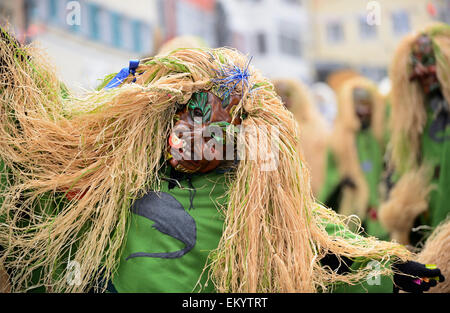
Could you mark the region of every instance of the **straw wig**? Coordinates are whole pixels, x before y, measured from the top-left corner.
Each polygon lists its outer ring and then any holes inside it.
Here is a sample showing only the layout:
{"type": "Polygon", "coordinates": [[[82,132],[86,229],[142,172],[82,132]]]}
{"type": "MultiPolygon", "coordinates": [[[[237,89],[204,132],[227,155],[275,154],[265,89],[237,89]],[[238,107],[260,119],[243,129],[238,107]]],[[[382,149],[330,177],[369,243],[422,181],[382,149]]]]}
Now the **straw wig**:
{"type": "MultiPolygon", "coordinates": [[[[424,247],[418,256],[417,261],[425,264],[429,263],[433,263],[442,270],[443,277],[450,277],[450,219],[445,220],[436,228],[428,239],[424,247]]],[[[430,289],[429,293],[450,293],[450,282],[448,278],[445,281],[430,289]]]]}
{"type": "MultiPolygon", "coordinates": [[[[0,260],[9,271],[12,291],[24,291],[36,286],[45,286],[47,290],[55,292],[82,292],[94,287],[102,288],[101,281],[108,281],[115,271],[127,231],[126,222],[130,215],[130,205],[149,189],[158,190],[160,185],[159,171],[164,162],[163,155],[177,108],[186,103],[194,92],[201,90],[223,91],[229,88],[243,96],[233,115],[243,118],[242,126],[268,130],[272,124],[278,127],[278,167],[271,171],[260,171],[261,159],[252,160],[244,157],[229,178],[228,205],[223,210],[225,225],[219,245],[211,254],[207,272],[219,292],[305,292],[326,291],[331,283],[342,281],[352,283],[365,279],[369,269],[363,269],[347,275],[340,275],[321,266],[320,259],[328,253],[352,258],[365,257],[378,260],[383,264],[413,257],[406,249],[396,244],[358,236],[346,237],[345,219],[334,212],[315,203],[311,193],[308,173],[298,149],[299,131],[293,115],[285,108],[273,89],[273,85],[249,64],[247,57],[232,49],[182,49],[141,62],[136,71],[136,83],[131,76],[118,88],[89,93],[83,98],[62,97],[60,85],[53,72],[31,48],[23,52],[32,56],[31,61],[19,62],[2,41],[0,48],[11,75],[8,80],[15,83],[3,85],[0,101],[0,158],[4,161],[7,181],[1,193],[0,245],[4,247],[0,260]],[[71,259],[80,263],[79,284],[67,284],[65,267],[71,259]],[[325,224],[335,224],[340,234],[327,235],[325,224]],[[64,195],[69,191],[76,191],[78,195],[69,200],[64,195]],[[31,279],[38,268],[38,281],[31,279]]],[[[273,134],[267,131],[256,145],[270,148],[273,134]]],[[[244,136],[244,147],[255,147],[254,137],[244,136]]],[[[391,274],[389,266],[383,273],[391,274]]]]}
{"type": "Polygon", "coordinates": [[[301,148],[305,158],[306,162],[310,168],[311,174],[311,183],[314,194],[317,195],[323,183],[325,174],[326,155],[328,144],[328,138],[330,134],[326,122],[313,104],[311,96],[306,86],[296,79],[282,78],[272,80],[278,94],[287,93],[291,104],[289,108],[298,122],[300,129],[300,136],[301,148]]]}

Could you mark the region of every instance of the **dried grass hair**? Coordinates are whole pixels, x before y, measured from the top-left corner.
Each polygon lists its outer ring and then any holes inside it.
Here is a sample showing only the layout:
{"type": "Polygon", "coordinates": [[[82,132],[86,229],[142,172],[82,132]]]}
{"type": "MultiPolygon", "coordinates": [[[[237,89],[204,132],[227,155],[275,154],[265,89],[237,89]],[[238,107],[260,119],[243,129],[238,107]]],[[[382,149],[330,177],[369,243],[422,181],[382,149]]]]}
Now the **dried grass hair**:
{"type": "MultiPolygon", "coordinates": [[[[163,153],[178,104],[185,104],[195,91],[212,89],[226,66],[245,67],[248,58],[232,49],[187,49],[152,58],[138,66],[136,83],[131,82],[132,77],[118,88],[90,92],[83,98],[62,97],[60,85],[56,77],[36,52],[29,48],[23,50],[32,57],[30,61],[19,62],[1,41],[0,48],[15,86],[2,85],[0,99],[0,156],[6,167],[3,172],[7,179],[1,192],[0,245],[5,248],[0,254],[0,262],[9,270],[12,292],[25,291],[40,285],[53,292],[85,292],[96,286],[103,291],[102,281],[108,281],[115,272],[127,230],[130,204],[150,188],[160,189],[159,169],[163,166],[163,153]],[[71,259],[77,261],[81,267],[80,284],[67,284],[66,266],[71,259]],[[68,200],[63,196],[71,190],[85,196],[68,200]],[[32,278],[38,269],[37,280],[32,278]]],[[[340,275],[321,265],[319,260],[329,253],[354,259],[363,258],[378,260],[383,264],[412,258],[411,254],[401,245],[360,236],[343,237],[348,231],[345,225],[345,218],[316,203],[311,193],[309,176],[298,148],[299,131],[293,115],[284,108],[271,83],[250,66],[248,84],[236,84],[236,91],[244,95],[234,114],[243,117],[243,125],[269,129],[271,125],[279,126],[277,169],[272,171],[262,171],[261,167],[267,160],[244,158],[229,179],[228,205],[223,210],[225,225],[219,247],[211,253],[208,271],[218,292],[306,292],[325,291],[335,282],[355,283],[365,279],[370,270],[365,268],[347,275],[340,275]],[[336,228],[336,234],[328,235],[324,225],[332,223],[336,228]]],[[[268,131],[256,144],[270,148],[274,133],[268,131]]],[[[255,138],[245,135],[243,139],[248,154],[255,146],[255,138]]],[[[382,274],[390,274],[392,269],[383,267],[382,274]]]]}
{"type": "Polygon", "coordinates": [[[401,175],[409,170],[415,168],[419,165],[420,145],[420,137],[424,130],[427,120],[426,109],[424,103],[424,95],[422,89],[417,81],[410,82],[409,78],[412,71],[411,58],[411,52],[414,43],[421,34],[428,34],[432,40],[436,57],[437,75],[445,98],[450,106],[450,26],[446,24],[437,23],[425,28],[424,30],[412,33],[404,38],[399,45],[394,55],[390,69],[390,78],[392,82],[392,88],[391,95],[392,107],[390,124],[391,138],[390,146],[392,165],[401,175]]]}
{"type": "Polygon", "coordinates": [[[349,215],[355,214],[360,218],[364,220],[369,199],[369,189],[361,167],[356,144],[356,135],[361,128],[361,124],[356,114],[353,92],[356,88],[362,88],[368,91],[372,100],[372,112],[370,130],[382,149],[385,146],[383,133],[385,124],[384,118],[385,114],[385,107],[383,99],[378,90],[376,85],[370,80],[363,77],[353,77],[344,82],[341,86],[337,94],[338,106],[338,110],[333,133],[330,140],[330,146],[336,158],[339,173],[341,178],[348,177],[354,182],[357,188],[344,188],[343,195],[339,207],[340,214],[349,215]]]}
{"type": "Polygon", "coordinates": [[[297,79],[289,78],[278,78],[272,80],[275,88],[275,92],[279,95],[284,95],[289,98],[290,106],[288,109],[292,112],[300,127],[300,141],[303,154],[307,164],[310,169],[311,179],[311,185],[314,195],[318,195],[324,181],[325,174],[327,150],[330,133],[329,129],[324,118],[314,105],[311,94],[306,85],[297,79]]]}
{"type": "Polygon", "coordinates": [[[438,284],[429,290],[430,293],[450,293],[450,280],[448,279],[450,276],[450,219],[446,219],[436,228],[428,239],[422,250],[417,257],[417,261],[426,264],[435,264],[440,269],[442,274],[446,279],[445,281],[438,284]]]}

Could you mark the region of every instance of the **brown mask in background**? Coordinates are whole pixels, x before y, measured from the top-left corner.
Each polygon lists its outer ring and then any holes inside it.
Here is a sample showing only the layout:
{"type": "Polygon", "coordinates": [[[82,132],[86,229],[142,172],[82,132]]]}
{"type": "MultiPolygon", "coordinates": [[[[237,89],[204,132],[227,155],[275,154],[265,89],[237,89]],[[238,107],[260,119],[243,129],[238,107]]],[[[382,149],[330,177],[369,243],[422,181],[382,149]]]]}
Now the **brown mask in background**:
{"type": "Polygon", "coordinates": [[[232,95],[222,100],[211,92],[201,91],[193,94],[186,106],[176,114],[177,121],[168,140],[168,157],[170,165],[178,171],[188,173],[205,173],[216,169],[226,158],[226,149],[225,140],[220,140],[225,138],[224,126],[231,124],[236,125],[240,125],[241,121],[238,117],[233,122],[230,112],[233,107],[240,103],[241,97],[237,95],[232,95]]]}
{"type": "Polygon", "coordinates": [[[425,94],[429,93],[437,88],[440,88],[439,82],[436,73],[436,62],[435,55],[433,49],[433,44],[429,36],[425,35],[422,35],[414,42],[411,55],[412,61],[412,73],[410,77],[410,81],[417,80],[421,86],[425,94]]]}
{"type": "Polygon", "coordinates": [[[361,129],[366,129],[370,127],[372,115],[372,108],[373,100],[371,95],[369,91],[363,88],[356,87],[353,91],[353,100],[355,107],[355,112],[359,119],[361,124],[361,129]]]}

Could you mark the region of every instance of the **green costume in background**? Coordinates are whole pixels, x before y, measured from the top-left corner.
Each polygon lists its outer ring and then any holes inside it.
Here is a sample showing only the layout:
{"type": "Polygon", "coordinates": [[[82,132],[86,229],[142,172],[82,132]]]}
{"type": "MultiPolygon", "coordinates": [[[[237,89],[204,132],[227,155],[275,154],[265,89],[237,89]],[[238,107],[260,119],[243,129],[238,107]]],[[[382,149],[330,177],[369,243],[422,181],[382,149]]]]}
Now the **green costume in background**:
{"type": "Polygon", "coordinates": [[[428,117],[427,124],[421,139],[421,150],[423,161],[430,165],[434,173],[431,182],[434,187],[430,193],[429,205],[428,212],[422,217],[422,221],[434,228],[440,223],[445,220],[450,211],[450,136],[450,121],[447,116],[445,128],[435,135],[443,139],[438,141],[430,137],[430,131],[435,115],[431,109],[427,105],[427,115],[428,117]]]}
{"type": "Polygon", "coordinates": [[[434,229],[447,218],[450,211],[449,201],[450,165],[450,108],[449,81],[450,57],[448,41],[450,33],[450,27],[446,24],[437,23],[402,39],[394,55],[390,71],[390,77],[392,85],[391,97],[392,105],[391,124],[390,161],[393,172],[392,179],[393,185],[386,200],[380,207],[380,218],[383,225],[389,230],[391,237],[401,244],[420,247],[434,229]]]}
{"type": "MultiPolygon", "coordinates": [[[[370,129],[366,129],[358,132],[356,136],[356,145],[361,168],[364,174],[365,180],[369,188],[369,211],[366,219],[362,221],[367,234],[371,235],[383,240],[388,239],[388,234],[380,224],[376,217],[378,207],[380,203],[379,185],[382,179],[383,163],[383,151],[378,142],[373,135],[370,129]]],[[[339,208],[339,199],[341,195],[343,181],[344,177],[340,177],[335,157],[331,149],[329,149],[327,163],[326,180],[319,196],[319,200],[329,207],[334,208],[339,208]]]]}

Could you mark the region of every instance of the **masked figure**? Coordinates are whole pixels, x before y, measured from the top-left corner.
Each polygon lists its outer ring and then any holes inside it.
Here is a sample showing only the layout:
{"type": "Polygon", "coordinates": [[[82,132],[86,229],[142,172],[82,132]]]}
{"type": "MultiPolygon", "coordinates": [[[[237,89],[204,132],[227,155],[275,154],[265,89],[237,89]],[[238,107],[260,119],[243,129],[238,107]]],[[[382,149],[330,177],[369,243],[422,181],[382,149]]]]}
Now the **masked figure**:
{"type": "Polygon", "coordinates": [[[275,90],[280,96],[284,104],[293,114],[299,124],[300,130],[300,138],[301,148],[304,154],[306,163],[309,166],[311,174],[311,185],[314,194],[317,195],[323,182],[326,158],[326,151],[328,144],[329,131],[326,122],[314,106],[309,92],[306,87],[300,82],[294,79],[276,79],[274,82],[275,90]]]}
{"type": "Polygon", "coordinates": [[[311,191],[308,173],[299,149],[299,126],[273,89],[273,85],[249,64],[248,58],[233,49],[181,49],[145,60],[130,62],[130,66],[107,78],[103,89],[88,94],[83,98],[62,97],[56,77],[36,55],[28,62],[20,62],[5,48],[7,44],[2,40],[1,51],[16,87],[3,86],[0,109],[1,137],[0,156],[3,163],[0,218],[0,259],[9,274],[12,291],[26,291],[40,286],[51,292],[99,291],[140,292],[208,291],[229,292],[325,292],[350,284],[363,285],[374,269],[365,265],[377,261],[377,272],[388,279],[382,283],[392,285],[391,274],[395,284],[408,291],[414,278],[440,276],[415,287],[417,291],[425,290],[443,278],[438,269],[429,270],[423,265],[410,261],[415,256],[401,245],[365,237],[348,230],[343,217],[315,202],[311,191]],[[221,149],[228,157],[221,160],[221,149]]]}
{"type": "Polygon", "coordinates": [[[398,47],[390,71],[392,86],[391,96],[392,104],[390,155],[394,187],[390,191],[388,201],[381,207],[380,218],[392,237],[401,243],[415,245],[427,235],[424,226],[432,229],[445,220],[450,211],[448,187],[450,182],[450,89],[449,85],[450,67],[450,26],[437,24],[419,33],[406,37],[398,47]],[[419,230],[412,232],[413,227],[419,230]]]}
{"type": "Polygon", "coordinates": [[[381,182],[383,169],[384,137],[383,131],[384,127],[384,107],[382,98],[378,92],[375,84],[365,78],[359,77],[345,81],[338,94],[338,114],[336,119],[334,132],[330,141],[327,166],[327,178],[324,186],[320,194],[320,199],[329,206],[337,209],[339,213],[349,216],[354,214],[360,218],[367,233],[376,237],[386,239],[388,234],[380,227],[377,218],[377,211],[380,201],[379,186],[381,182]]]}

